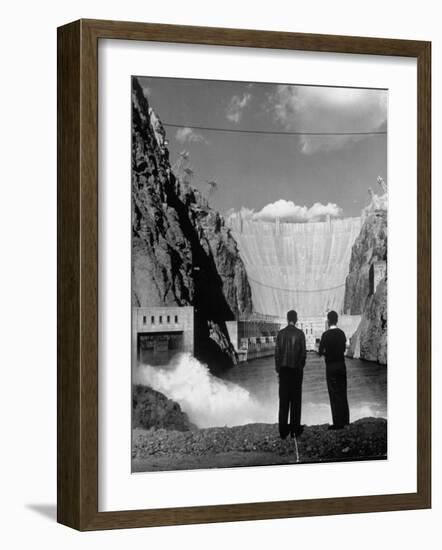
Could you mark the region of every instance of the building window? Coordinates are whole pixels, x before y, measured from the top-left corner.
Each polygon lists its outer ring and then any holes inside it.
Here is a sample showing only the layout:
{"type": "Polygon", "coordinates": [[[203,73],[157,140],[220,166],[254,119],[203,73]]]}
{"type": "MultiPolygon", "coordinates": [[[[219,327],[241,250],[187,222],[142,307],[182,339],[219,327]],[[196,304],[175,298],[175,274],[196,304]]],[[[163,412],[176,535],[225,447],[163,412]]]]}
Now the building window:
{"type": "Polygon", "coordinates": [[[168,314],[167,319],[167,323],[170,323],[170,317],[168,314]]]}
{"type": "Polygon", "coordinates": [[[162,324],[162,317],[160,314],[159,319],[159,323],[162,324]]]}
{"type": "Polygon", "coordinates": [[[143,324],[146,324],[146,316],[143,316],[143,324]]]}
{"type": "Polygon", "coordinates": [[[151,324],[155,324],[155,317],[153,316],[151,316],[151,324]]]}
{"type": "Polygon", "coordinates": [[[178,315],[175,315],[175,322],[177,325],[178,321],[178,315]]]}

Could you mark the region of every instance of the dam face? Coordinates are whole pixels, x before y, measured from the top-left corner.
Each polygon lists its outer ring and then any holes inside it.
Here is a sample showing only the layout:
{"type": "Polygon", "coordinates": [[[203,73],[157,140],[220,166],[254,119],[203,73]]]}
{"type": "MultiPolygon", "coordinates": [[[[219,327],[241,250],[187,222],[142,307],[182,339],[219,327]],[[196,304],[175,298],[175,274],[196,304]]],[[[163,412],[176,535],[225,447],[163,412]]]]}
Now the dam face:
{"type": "Polygon", "coordinates": [[[339,315],[343,313],[345,281],[348,274],[352,247],[359,233],[361,226],[361,218],[357,217],[320,222],[298,223],[288,223],[253,221],[236,216],[229,219],[229,224],[233,235],[237,242],[241,257],[245,265],[252,292],[253,305],[256,312],[285,318],[288,309],[296,309],[299,318],[324,319],[328,310],[336,310],[339,315]]]}

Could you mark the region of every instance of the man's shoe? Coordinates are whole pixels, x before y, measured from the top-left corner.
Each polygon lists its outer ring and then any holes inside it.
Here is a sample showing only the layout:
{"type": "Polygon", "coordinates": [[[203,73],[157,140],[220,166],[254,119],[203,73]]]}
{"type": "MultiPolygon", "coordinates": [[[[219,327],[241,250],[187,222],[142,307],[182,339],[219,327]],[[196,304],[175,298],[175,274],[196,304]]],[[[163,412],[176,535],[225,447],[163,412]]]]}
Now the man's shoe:
{"type": "Polygon", "coordinates": [[[333,424],[333,425],[328,426],[328,430],[339,430],[344,429],[344,426],[340,426],[336,425],[333,424]]]}

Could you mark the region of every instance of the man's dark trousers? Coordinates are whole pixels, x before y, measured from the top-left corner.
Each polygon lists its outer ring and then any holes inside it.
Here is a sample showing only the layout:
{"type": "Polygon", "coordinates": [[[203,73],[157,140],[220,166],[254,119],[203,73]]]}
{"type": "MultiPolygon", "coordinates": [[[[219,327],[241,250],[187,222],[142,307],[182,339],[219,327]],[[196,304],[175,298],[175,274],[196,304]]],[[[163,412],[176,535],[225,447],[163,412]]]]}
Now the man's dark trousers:
{"type": "Polygon", "coordinates": [[[347,379],[345,362],[337,361],[337,362],[326,363],[326,377],[332,413],[333,424],[338,427],[342,427],[349,424],[349,407],[347,397],[347,379]]]}
{"type": "Polygon", "coordinates": [[[279,431],[281,438],[287,437],[289,433],[293,435],[300,427],[301,417],[302,395],[303,368],[297,368],[281,367],[279,374],[279,431]],[[287,421],[290,413],[290,423],[287,421]]]}

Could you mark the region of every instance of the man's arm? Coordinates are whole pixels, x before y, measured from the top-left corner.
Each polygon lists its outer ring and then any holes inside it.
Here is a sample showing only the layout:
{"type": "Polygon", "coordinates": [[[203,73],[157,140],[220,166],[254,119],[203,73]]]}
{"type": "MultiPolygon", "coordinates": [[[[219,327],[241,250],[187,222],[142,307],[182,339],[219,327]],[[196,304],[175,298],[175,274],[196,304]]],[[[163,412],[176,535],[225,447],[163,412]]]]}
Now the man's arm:
{"type": "Polygon", "coordinates": [[[301,331],[301,353],[300,358],[301,362],[301,366],[304,367],[306,362],[306,340],[305,335],[303,331],[301,331]]]}
{"type": "Polygon", "coordinates": [[[345,333],[342,330],[342,345],[341,343],[342,349],[342,351],[345,355],[346,347],[346,341],[347,341],[345,333]]]}
{"type": "Polygon", "coordinates": [[[278,332],[277,339],[276,337],[275,356],[275,369],[278,374],[279,374],[280,370],[280,362],[281,342],[281,332],[278,332]]]}
{"type": "Polygon", "coordinates": [[[323,333],[321,337],[321,338],[318,351],[319,355],[319,356],[323,356],[325,353],[325,349],[324,334],[326,333],[323,333]]]}

